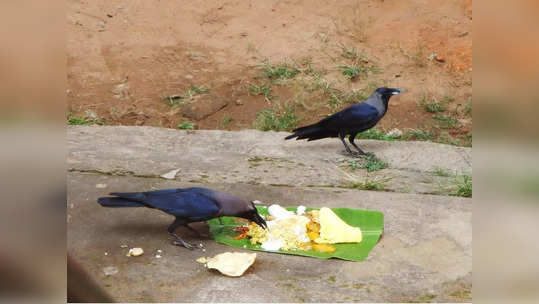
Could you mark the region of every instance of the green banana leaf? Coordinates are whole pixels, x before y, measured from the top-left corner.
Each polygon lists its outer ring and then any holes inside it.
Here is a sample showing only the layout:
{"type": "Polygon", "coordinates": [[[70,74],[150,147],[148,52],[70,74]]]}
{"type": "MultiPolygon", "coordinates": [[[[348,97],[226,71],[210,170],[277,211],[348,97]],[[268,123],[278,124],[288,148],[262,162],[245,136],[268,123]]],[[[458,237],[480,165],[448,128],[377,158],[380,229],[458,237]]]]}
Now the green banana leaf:
{"type": "MultiPolygon", "coordinates": [[[[332,244],[337,249],[332,253],[325,253],[312,250],[291,250],[267,251],[261,248],[259,244],[255,245],[251,244],[249,239],[241,239],[237,240],[232,238],[240,233],[233,230],[244,223],[234,223],[235,217],[222,217],[222,226],[217,218],[208,221],[211,235],[217,242],[239,248],[262,251],[313,257],[326,259],[329,258],[337,258],[352,261],[363,261],[379,240],[383,231],[384,225],[383,221],[384,217],[382,213],[377,211],[353,209],[347,208],[330,208],[344,221],[350,225],[361,229],[363,237],[362,242],[358,243],[352,243],[332,244]]],[[[268,214],[267,207],[263,206],[256,206],[260,214],[268,214]]],[[[296,207],[286,207],[287,210],[296,212],[296,207]]],[[[313,210],[319,208],[307,208],[307,211],[313,210]]]]}

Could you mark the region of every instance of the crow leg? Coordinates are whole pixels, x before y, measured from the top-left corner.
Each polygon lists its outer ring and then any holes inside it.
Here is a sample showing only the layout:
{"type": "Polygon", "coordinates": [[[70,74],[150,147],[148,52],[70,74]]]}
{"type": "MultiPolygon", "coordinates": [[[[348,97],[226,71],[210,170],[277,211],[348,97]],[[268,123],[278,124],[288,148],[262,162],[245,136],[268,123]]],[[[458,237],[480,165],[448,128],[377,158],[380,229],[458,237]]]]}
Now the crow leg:
{"type": "Polygon", "coordinates": [[[187,224],[184,225],[184,226],[189,229],[189,230],[193,232],[199,237],[208,237],[201,234],[201,233],[192,227],[187,224]]]}
{"type": "Polygon", "coordinates": [[[341,140],[346,149],[347,152],[352,155],[357,157],[358,156],[363,155],[360,153],[352,151],[346,143],[344,139],[345,138],[345,134],[339,134],[339,137],[341,140]]]}
{"type": "Polygon", "coordinates": [[[344,139],[345,138],[345,134],[340,133],[339,136],[340,139],[345,147],[346,151],[351,154],[354,154],[347,144],[346,143],[344,139]]]}
{"type": "Polygon", "coordinates": [[[223,226],[224,225],[222,221],[222,218],[220,217],[219,216],[218,220],[221,226],[223,226]]]}
{"type": "Polygon", "coordinates": [[[360,155],[365,155],[366,153],[355,144],[354,141],[357,134],[358,133],[353,133],[355,134],[350,134],[349,139],[350,144],[355,147],[358,151],[360,155]]]}
{"type": "Polygon", "coordinates": [[[177,227],[182,226],[186,226],[191,229],[193,229],[191,227],[187,226],[187,222],[184,220],[180,218],[176,218],[172,224],[167,229],[168,233],[176,239],[177,240],[173,242],[173,244],[178,246],[182,246],[189,249],[202,248],[202,245],[196,245],[190,244],[186,242],[174,232],[177,227]]]}

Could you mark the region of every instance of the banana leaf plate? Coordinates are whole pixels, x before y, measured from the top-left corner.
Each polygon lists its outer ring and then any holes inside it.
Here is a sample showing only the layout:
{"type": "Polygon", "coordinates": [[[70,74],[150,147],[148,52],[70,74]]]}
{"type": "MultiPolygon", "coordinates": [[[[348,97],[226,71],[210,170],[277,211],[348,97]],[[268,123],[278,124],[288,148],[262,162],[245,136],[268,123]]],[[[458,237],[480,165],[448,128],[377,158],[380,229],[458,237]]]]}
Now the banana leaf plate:
{"type": "MultiPolygon", "coordinates": [[[[222,226],[217,218],[208,221],[211,235],[217,242],[239,248],[261,251],[304,256],[326,259],[329,258],[337,258],[352,261],[363,261],[378,242],[383,232],[384,226],[384,216],[380,211],[365,210],[346,208],[331,208],[341,219],[351,226],[358,227],[361,229],[363,238],[361,243],[351,243],[333,244],[336,250],[332,253],[325,253],[312,250],[305,251],[301,250],[290,250],[268,251],[261,248],[259,244],[255,245],[251,244],[249,239],[234,239],[239,233],[233,229],[244,224],[235,222],[237,218],[233,217],[222,217],[222,226]]],[[[264,215],[268,214],[267,206],[257,206],[259,213],[264,215]]],[[[297,207],[286,207],[286,209],[295,212],[297,207]]],[[[307,208],[308,211],[320,208],[307,208]]]]}

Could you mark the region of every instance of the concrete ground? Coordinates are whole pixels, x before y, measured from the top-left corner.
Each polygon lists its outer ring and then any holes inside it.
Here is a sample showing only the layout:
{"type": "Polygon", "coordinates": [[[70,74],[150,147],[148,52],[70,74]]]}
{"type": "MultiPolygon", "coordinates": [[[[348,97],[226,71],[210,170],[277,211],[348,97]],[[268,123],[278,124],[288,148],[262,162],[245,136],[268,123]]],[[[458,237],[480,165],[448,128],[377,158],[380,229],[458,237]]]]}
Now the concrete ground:
{"type": "MultiPolygon", "coordinates": [[[[444,185],[451,177],[433,176],[432,169],[438,167],[461,173],[471,173],[471,149],[423,142],[394,142],[360,141],[360,146],[389,162],[389,168],[369,174],[363,170],[349,171],[346,165],[352,159],[341,153],[342,145],[337,139],[311,142],[281,140],[286,133],[264,132],[250,130],[235,132],[213,131],[182,131],[144,127],[68,127],[68,250],[118,302],[176,302],[470,302],[472,282],[472,199],[427,193],[444,193],[444,185]],[[190,232],[181,228],[177,231],[188,240],[202,242],[207,251],[192,251],[172,245],[165,229],[174,218],[160,211],[141,208],[106,209],[98,205],[95,199],[114,191],[136,191],[196,185],[222,190],[247,198],[285,205],[295,205],[362,208],[382,211],[385,216],[385,232],[380,242],[364,262],[352,262],[333,259],[328,260],[260,252],[254,265],[240,278],[230,278],[205,268],[194,260],[202,256],[210,256],[227,251],[242,251],[215,242],[208,238],[198,239],[190,232]],[[393,177],[385,186],[388,191],[363,191],[346,188],[351,180],[386,178],[393,177]],[[145,254],[139,257],[125,257],[130,247],[143,247],[145,254]],[[103,269],[114,266],[118,273],[106,276],[103,269]],[[170,180],[159,176],[178,169],[169,175],[170,180]]],[[[201,223],[194,226],[207,234],[207,225],[201,223]]]]}

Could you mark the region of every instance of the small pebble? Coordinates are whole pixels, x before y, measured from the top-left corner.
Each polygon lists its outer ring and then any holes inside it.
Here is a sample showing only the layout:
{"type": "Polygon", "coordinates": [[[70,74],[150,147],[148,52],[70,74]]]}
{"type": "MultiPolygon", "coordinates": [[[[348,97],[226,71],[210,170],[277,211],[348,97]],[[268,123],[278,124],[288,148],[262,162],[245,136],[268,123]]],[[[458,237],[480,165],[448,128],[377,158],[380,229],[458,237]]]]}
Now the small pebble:
{"type": "Polygon", "coordinates": [[[105,188],[108,186],[105,184],[98,183],[100,184],[96,184],[95,187],[100,189],[105,188]]]}
{"type": "Polygon", "coordinates": [[[123,248],[127,248],[128,246],[124,244],[123,244],[119,247],[123,248]]]}
{"type": "Polygon", "coordinates": [[[159,255],[155,255],[155,258],[159,259],[160,258],[163,256],[159,255]]]}
{"type": "Polygon", "coordinates": [[[162,250],[158,249],[157,251],[158,253],[162,253],[162,250]]]}
{"type": "Polygon", "coordinates": [[[105,252],[104,255],[107,256],[108,256],[108,252],[105,252]]]}

